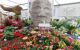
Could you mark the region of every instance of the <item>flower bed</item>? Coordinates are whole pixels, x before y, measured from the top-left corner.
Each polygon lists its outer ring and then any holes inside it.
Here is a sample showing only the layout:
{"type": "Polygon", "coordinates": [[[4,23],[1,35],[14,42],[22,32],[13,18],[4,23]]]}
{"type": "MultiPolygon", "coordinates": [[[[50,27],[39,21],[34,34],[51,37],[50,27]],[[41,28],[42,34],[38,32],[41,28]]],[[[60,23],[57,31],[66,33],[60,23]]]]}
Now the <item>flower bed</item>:
{"type": "MultiPolygon", "coordinates": [[[[34,50],[32,49],[37,50],[41,50],[39,49],[44,50],[54,50],[61,49],[65,50],[65,48],[67,48],[71,50],[73,50],[73,47],[70,43],[72,41],[68,42],[69,40],[68,41],[63,38],[65,36],[67,35],[62,35],[63,37],[61,37],[60,32],[59,32],[55,30],[51,32],[50,31],[46,31],[43,33],[37,30],[38,31],[31,30],[33,31],[29,31],[26,29],[22,30],[24,29],[19,30],[15,30],[15,27],[9,26],[10,27],[6,27],[5,31],[1,34],[3,34],[3,37],[0,42],[0,48],[3,50],[7,50],[5,49],[10,50],[21,50],[19,49],[26,50],[30,50],[30,49],[34,50]],[[70,48],[71,46],[72,48],[70,48]]],[[[65,37],[68,39],[70,38],[65,37]]]]}
{"type": "Polygon", "coordinates": [[[72,30],[76,30],[76,27],[72,25],[68,24],[64,21],[65,22],[59,22],[58,24],[58,21],[56,25],[56,23],[52,23],[52,26],[56,28],[55,29],[49,30],[47,32],[47,30],[43,32],[42,33],[40,29],[40,31],[37,29],[36,31],[34,26],[32,29],[31,27],[27,28],[19,28],[12,26],[14,25],[5,27],[4,26],[0,26],[0,49],[3,50],[61,50],[59,49],[64,50],[80,50],[80,46],[79,48],[80,44],[79,40],[76,39],[66,35],[70,34],[68,35],[73,35],[74,32],[76,32],[72,30]],[[69,34],[64,34],[67,33],[69,34]]]}

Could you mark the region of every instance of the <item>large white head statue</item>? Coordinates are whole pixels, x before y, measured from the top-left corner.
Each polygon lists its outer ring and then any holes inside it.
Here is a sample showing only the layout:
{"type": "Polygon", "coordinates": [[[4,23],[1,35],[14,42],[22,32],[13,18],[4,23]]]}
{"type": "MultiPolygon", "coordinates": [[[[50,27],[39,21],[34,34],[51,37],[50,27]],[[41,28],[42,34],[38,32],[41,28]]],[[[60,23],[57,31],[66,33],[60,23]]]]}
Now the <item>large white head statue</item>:
{"type": "Polygon", "coordinates": [[[33,20],[33,24],[36,26],[40,23],[44,22],[49,23],[50,21],[51,16],[52,18],[52,13],[51,2],[50,4],[49,0],[34,0],[32,3],[31,7],[30,12],[31,15],[33,20]]]}

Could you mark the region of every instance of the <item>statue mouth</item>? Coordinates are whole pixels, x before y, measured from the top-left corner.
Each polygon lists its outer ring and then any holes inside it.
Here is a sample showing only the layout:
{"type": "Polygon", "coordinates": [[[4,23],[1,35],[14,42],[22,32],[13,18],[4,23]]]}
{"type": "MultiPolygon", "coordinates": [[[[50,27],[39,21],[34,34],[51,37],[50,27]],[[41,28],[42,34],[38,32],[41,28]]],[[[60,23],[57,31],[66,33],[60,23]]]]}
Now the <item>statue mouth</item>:
{"type": "Polygon", "coordinates": [[[39,15],[38,17],[47,17],[45,16],[39,15]]]}

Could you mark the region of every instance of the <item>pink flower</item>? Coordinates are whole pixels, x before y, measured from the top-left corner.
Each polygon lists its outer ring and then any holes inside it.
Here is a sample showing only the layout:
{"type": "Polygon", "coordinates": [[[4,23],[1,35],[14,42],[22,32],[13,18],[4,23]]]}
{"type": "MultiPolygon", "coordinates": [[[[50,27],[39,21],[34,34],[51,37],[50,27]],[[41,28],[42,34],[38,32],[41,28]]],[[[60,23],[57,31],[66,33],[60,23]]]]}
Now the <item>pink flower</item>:
{"type": "Polygon", "coordinates": [[[56,35],[60,35],[59,34],[58,30],[57,32],[55,32],[56,35]]]}
{"type": "Polygon", "coordinates": [[[67,36],[64,34],[62,34],[62,38],[65,38],[67,36]]]}
{"type": "Polygon", "coordinates": [[[28,46],[32,45],[32,42],[26,42],[27,47],[28,46]]]}
{"type": "Polygon", "coordinates": [[[0,26],[0,29],[4,29],[6,27],[4,26],[0,26]]]}
{"type": "Polygon", "coordinates": [[[68,40],[68,41],[72,43],[73,41],[74,43],[74,39],[70,37],[68,40]]]}
{"type": "Polygon", "coordinates": [[[53,47],[53,45],[51,45],[50,48],[51,50],[53,47]]]}
{"type": "Polygon", "coordinates": [[[25,47],[25,44],[22,42],[20,42],[21,47],[25,47]]]}
{"type": "Polygon", "coordinates": [[[39,42],[42,42],[42,40],[39,40],[39,42]]]}
{"type": "Polygon", "coordinates": [[[1,47],[0,50],[2,50],[1,47]]]}

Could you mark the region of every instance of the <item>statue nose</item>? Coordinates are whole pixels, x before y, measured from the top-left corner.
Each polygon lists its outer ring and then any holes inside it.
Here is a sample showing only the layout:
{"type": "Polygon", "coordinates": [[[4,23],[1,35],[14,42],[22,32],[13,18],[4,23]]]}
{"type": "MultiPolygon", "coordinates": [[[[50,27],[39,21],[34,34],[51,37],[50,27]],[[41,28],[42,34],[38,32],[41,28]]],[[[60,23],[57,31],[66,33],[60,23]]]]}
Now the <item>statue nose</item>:
{"type": "Polygon", "coordinates": [[[45,13],[44,9],[41,9],[39,13],[39,16],[46,16],[45,13]]]}

